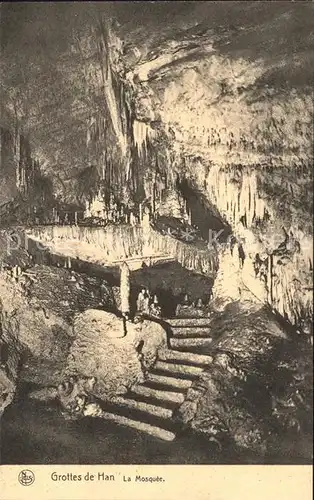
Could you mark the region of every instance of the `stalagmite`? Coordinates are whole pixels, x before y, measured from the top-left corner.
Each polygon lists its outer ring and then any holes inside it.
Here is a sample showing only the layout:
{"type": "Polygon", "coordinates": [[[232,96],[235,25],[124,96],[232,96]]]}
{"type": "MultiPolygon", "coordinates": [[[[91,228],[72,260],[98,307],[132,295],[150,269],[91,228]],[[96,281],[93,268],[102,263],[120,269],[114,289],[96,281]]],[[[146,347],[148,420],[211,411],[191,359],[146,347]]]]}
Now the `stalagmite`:
{"type": "Polygon", "coordinates": [[[139,206],[139,219],[140,223],[142,221],[143,213],[142,207],[142,203],[140,203],[139,206]]]}
{"type": "Polygon", "coordinates": [[[146,207],[143,214],[141,222],[143,230],[143,235],[144,239],[148,239],[149,235],[150,223],[150,216],[149,209],[146,207]]]}
{"type": "Polygon", "coordinates": [[[130,271],[128,266],[126,262],[123,262],[120,269],[120,284],[121,306],[121,311],[124,316],[129,316],[130,312],[130,271]]]}

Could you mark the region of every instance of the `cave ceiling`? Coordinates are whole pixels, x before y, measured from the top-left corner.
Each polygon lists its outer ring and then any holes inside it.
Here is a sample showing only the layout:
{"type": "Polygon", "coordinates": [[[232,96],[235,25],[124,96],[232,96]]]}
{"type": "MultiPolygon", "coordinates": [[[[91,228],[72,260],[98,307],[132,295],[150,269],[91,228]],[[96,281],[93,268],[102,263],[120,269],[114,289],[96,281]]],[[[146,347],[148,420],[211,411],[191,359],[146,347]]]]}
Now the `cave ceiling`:
{"type": "MultiPolygon", "coordinates": [[[[73,179],[92,162],[86,147],[86,129],[96,105],[107,121],[107,107],[98,102],[99,82],[93,80],[91,73],[98,60],[99,25],[110,25],[109,47],[113,70],[129,92],[132,111],[136,120],[164,130],[176,154],[207,164],[253,164],[269,162],[269,144],[280,145],[280,154],[275,155],[275,163],[291,166],[297,158],[307,162],[311,156],[313,106],[311,88],[313,62],[313,5],[307,2],[178,2],[150,2],[31,3],[2,4],[1,120],[3,124],[13,128],[16,118],[22,130],[29,136],[44,171],[53,178],[57,189],[59,180],[73,185],[73,179]],[[240,154],[238,142],[252,144],[255,154],[240,154]]],[[[108,138],[113,144],[122,134],[120,124],[113,121],[113,136],[108,138]]],[[[121,156],[128,156],[121,141],[121,156]]]]}

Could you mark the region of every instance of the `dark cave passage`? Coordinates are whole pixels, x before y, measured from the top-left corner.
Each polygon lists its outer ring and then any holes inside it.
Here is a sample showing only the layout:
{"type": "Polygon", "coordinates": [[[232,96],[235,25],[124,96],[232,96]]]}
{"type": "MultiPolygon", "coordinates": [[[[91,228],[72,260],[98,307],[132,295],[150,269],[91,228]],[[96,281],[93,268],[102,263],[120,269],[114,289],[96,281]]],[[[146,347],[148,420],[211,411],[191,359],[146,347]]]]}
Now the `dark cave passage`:
{"type": "Polygon", "coordinates": [[[209,232],[211,231],[214,238],[220,242],[225,242],[232,233],[232,230],[229,224],[222,220],[215,208],[210,206],[209,203],[200,192],[193,188],[187,179],[182,180],[177,182],[177,188],[182,195],[186,203],[187,208],[191,215],[191,221],[192,225],[197,226],[201,235],[204,240],[208,241],[209,237],[209,232]]]}
{"type": "Polygon", "coordinates": [[[132,309],[135,310],[136,306],[136,299],[138,294],[142,288],[147,288],[152,295],[157,295],[158,301],[162,311],[162,316],[166,318],[174,317],[177,305],[182,302],[184,295],[187,294],[191,302],[197,302],[200,298],[206,306],[210,299],[214,280],[210,278],[189,271],[181,266],[178,262],[166,264],[143,268],[132,272],[131,281],[132,285],[131,294],[132,309]]]}

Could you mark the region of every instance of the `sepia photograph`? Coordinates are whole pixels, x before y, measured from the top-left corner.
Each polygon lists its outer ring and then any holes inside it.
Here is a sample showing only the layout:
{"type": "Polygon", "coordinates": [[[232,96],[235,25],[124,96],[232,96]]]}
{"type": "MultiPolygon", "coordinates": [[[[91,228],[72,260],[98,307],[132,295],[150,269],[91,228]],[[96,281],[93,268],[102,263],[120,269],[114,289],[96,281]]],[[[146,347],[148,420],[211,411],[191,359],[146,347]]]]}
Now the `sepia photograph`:
{"type": "MultiPolygon", "coordinates": [[[[99,482],[116,481],[108,465],[312,465],[313,456],[313,120],[314,4],[306,1],[177,1],[69,2],[1,2],[0,9],[0,457],[2,466],[20,465],[15,480],[27,487],[36,479],[29,465],[103,465],[97,473],[99,482]]],[[[83,481],[85,476],[55,468],[50,482],[83,481]]],[[[163,477],[151,470],[122,481],[165,482],[163,477]]]]}

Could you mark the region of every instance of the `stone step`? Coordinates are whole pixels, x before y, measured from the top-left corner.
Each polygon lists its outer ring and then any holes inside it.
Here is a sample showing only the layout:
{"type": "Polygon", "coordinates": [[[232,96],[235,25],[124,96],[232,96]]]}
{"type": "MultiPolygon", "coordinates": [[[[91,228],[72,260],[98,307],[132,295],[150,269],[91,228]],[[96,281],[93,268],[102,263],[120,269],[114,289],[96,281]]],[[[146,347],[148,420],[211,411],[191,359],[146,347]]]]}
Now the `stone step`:
{"type": "MultiPolygon", "coordinates": [[[[137,401],[144,402],[172,410],[173,412],[178,406],[178,401],[162,400],[156,399],[151,396],[147,396],[142,394],[138,394],[134,392],[130,392],[127,396],[137,401]]],[[[159,386],[155,387],[153,383],[145,382],[145,387],[154,389],[167,391],[167,388],[163,388],[159,386]]],[[[179,392],[173,388],[170,392],[179,392]]],[[[144,418],[139,420],[147,421],[144,418]]],[[[161,426],[159,423],[157,426],[161,426]]]]}
{"type": "Polygon", "coordinates": [[[199,366],[187,365],[180,364],[167,362],[158,360],[154,366],[154,370],[176,375],[187,376],[193,378],[198,376],[202,373],[203,369],[199,366]]]}
{"type": "Polygon", "coordinates": [[[149,414],[159,418],[168,419],[172,418],[173,411],[167,408],[161,407],[163,406],[158,406],[140,401],[135,400],[126,396],[122,397],[117,396],[113,398],[110,402],[120,407],[126,408],[149,414]]]}
{"type": "Polygon", "coordinates": [[[209,327],[201,327],[183,326],[179,326],[177,327],[172,327],[172,331],[173,337],[180,337],[184,338],[189,337],[206,337],[210,336],[211,331],[209,327]]]}
{"type": "Polygon", "coordinates": [[[167,391],[156,389],[143,385],[139,385],[132,386],[132,393],[141,396],[154,400],[155,399],[161,401],[165,401],[179,404],[183,403],[184,399],[184,395],[181,393],[171,391],[167,391]]]}
{"type": "Polygon", "coordinates": [[[175,349],[182,350],[183,347],[186,351],[187,349],[196,347],[199,348],[201,347],[206,348],[211,347],[212,339],[213,338],[171,338],[170,341],[170,346],[175,349]]]}
{"type": "Polygon", "coordinates": [[[197,365],[204,365],[206,366],[211,364],[213,359],[211,356],[207,355],[196,354],[191,352],[187,352],[177,351],[170,349],[164,349],[158,353],[158,358],[163,361],[176,361],[182,363],[197,365]]]}
{"type": "Polygon", "coordinates": [[[178,318],[173,318],[165,319],[165,320],[169,325],[173,327],[186,326],[196,327],[205,326],[210,326],[211,322],[211,318],[183,318],[185,317],[180,318],[176,317],[178,318]]]}
{"type": "Polygon", "coordinates": [[[155,426],[136,420],[131,419],[127,417],[109,412],[103,411],[100,417],[106,420],[111,421],[124,426],[133,428],[137,430],[151,435],[166,441],[173,441],[176,437],[175,433],[164,429],[160,427],[155,426]]]}
{"type": "Polygon", "coordinates": [[[192,382],[191,380],[181,379],[174,377],[172,377],[161,375],[154,373],[149,373],[147,379],[148,382],[166,387],[170,386],[169,387],[181,390],[185,390],[189,388],[191,386],[192,382]]]}

